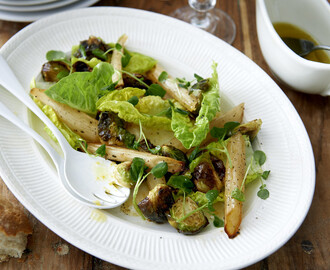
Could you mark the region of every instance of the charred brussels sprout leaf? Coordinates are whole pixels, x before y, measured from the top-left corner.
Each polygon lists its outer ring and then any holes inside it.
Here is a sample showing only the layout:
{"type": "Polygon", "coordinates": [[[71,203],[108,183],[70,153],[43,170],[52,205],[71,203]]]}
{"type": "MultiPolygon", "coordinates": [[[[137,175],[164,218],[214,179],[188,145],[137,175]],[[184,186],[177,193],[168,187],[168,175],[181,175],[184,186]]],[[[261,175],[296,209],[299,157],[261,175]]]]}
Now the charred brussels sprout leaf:
{"type": "Polygon", "coordinates": [[[121,185],[125,187],[130,188],[134,186],[135,181],[133,181],[130,175],[131,162],[123,162],[119,164],[118,164],[114,173],[115,178],[119,183],[121,185]]]}

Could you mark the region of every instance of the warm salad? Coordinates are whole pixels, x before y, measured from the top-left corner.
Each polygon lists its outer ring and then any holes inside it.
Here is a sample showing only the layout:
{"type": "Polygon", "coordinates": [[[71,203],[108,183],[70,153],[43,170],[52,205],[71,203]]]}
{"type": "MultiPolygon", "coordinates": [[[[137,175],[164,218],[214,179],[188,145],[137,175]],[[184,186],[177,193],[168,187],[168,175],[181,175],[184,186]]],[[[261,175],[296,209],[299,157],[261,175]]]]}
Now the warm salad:
{"type": "Polygon", "coordinates": [[[217,227],[224,227],[228,237],[233,238],[238,234],[242,218],[242,205],[245,200],[244,190],[251,181],[260,181],[260,189],[256,195],[262,199],[268,198],[269,194],[264,181],[270,173],[261,168],[267,157],[261,150],[254,151],[251,144],[262,124],[260,118],[243,124],[244,103],[239,105],[226,112],[221,112],[217,66],[216,62],[212,64],[209,78],[203,78],[195,73],[192,80],[177,78],[151,57],[126,49],[127,35],[122,35],[116,43],[106,43],[100,38],[92,36],[73,47],[70,54],[60,51],[49,51],[46,56],[47,61],[42,67],[40,78],[33,81],[30,94],[43,111],[61,131],[74,149],[98,155],[116,162],[115,179],[117,183],[133,190],[130,202],[134,212],[142,218],[157,223],[168,223],[182,233],[187,234],[197,233],[210,223],[217,227]]]}

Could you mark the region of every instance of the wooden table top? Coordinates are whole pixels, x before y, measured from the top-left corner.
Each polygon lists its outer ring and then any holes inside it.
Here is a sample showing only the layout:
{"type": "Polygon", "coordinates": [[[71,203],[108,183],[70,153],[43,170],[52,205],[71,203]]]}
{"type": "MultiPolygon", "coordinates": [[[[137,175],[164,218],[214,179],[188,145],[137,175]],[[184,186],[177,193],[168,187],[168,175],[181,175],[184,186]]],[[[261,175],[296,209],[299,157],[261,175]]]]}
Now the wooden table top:
{"type": "MultiPolygon", "coordinates": [[[[272,255],[245,269],[330,269],[330,183],[329,179],[330,141],[330,98],[317,95],[310,95],[297,92],[282,84],[272,75],[261,53],[257,38],[255,12],[255,0],[222,0],[217,2],[217,7],[221,8],[234,19],[237,29],[237,37],[232,45],[250,58],[275,80],[293,104],[305,125],[311,141],[315,157],[316,173],[316,187],[313,202],[308,214],[301,227],[287,243],[272,255]]],[[[34,232],[28,243],[28,252],[20,259],[12,259],[8,262],[0,264],[0,269],[34,269],[96,269],[100,270],[107,269],[125,269],[94,257],[69,244],[51,231],[29,213],[34,232]]],[[[176,9],[188,4],[186,0],[137,0],[133,1],[127,0],[101,0],[94,6],[115,6],[128,7],[147,10],[164,14],[169,14],[176,9]]],[[[29,23],[9,22],[0,20],[0,46],[29,23]]],[[[14,197],[0,178],[0,196],[11,201],[17,201],[14,197]]],[[[22,207],[18,202],[18,207],[22,207]]]]}

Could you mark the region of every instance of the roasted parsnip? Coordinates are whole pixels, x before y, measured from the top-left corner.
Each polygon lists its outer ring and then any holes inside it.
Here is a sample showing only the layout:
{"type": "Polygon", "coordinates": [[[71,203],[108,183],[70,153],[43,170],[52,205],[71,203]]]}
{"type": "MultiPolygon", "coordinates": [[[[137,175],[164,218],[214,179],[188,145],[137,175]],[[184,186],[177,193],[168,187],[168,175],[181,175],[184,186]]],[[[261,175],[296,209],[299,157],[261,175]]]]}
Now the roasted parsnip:
{"type": "MultiPolygon", "coordinates": [[[[149,153],[120,147],[116,146],[106,146],[106,154],[105,158],[110,160],[122,162],[127,161],[132,161],[134,157],[139,157],[145,160],[146,166],[152,168],[161,162],[167,162],[168,166],[168,171],[171,173],[175,173],[183,171],[185,166],[185,162],[180,161],[167,157],[156,155],[149,153]]],[[[102,144],[89,143],[87,149],[93,154],[102,144]]]]}
{"type": "Polygon", "coordinates": [[[225,231],[230,238],[234,238],[238,233],[242,218],[242,202],[232,198],[232,194],[233,190],[237,188],[242,190],[244,193],[244,187],[242,184],[244,178],[246,165],[245,162],[245,142],[242,135],[239,131],[231,137],[228,142],[227,147],[229,154],[231,162],[228,159],[226,163],[225,186],[225,227],[224,225],[225,231]]]}
{"type": "Polygon", "coordinates": [[[122,77],[122,73],[119,71],[122,70],[122,65],[121,60],[124,53],[124,46],[128,38],[128,36],[124,34],[119,38],[117,43],[121,46],[120,50],[115,49],[113,52],[111,60],[111,63],[115,69],[116,70],[112,77],[112,81],[115,82],[119,81],[118,82],[116,86],[118,89],[118,87],[122,87],[124,84],[122,77]]]}
{"type": "Polygon", "coordinates": [[[72,108],[67,105],[57,102],[52,99],[45,94],[43,90],[36,88],[32,88],[30,93],[33,97],[40,101],[44,104],[52,107],[59,118],[63,123],[69,127],[72,131],[76,133],[88,142],[100,142],[97,129],[98,121],[85,113],[72,108]]]}
{"type": "Polygon", "coordinates": [[[158,79],[161,73],[165,71],[159,64],[156,64],[156,65],[152,70],[147,73],[147,77],[149,78],[154,82],[159,84],[165,89],[167,94],[168,94],[175,99],[183,106],[189,111],[192,112],[196,111],[199,105],[199,98],[192,94],[189,94],[188,90],[184,88],[178,86],[176,80],[169,75],[167,77],[164,81],[160,82],[158,79]]]}

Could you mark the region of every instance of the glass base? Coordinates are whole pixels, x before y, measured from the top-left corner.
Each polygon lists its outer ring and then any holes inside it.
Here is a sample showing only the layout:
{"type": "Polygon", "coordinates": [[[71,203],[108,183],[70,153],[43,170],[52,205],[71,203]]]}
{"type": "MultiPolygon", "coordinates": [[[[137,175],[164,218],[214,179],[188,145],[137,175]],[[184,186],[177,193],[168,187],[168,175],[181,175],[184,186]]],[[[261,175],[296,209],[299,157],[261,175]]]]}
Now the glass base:
{"type": "Polygon", "coordinates": [[[178,9],[169,15],[171,16],[189,23],[214,35],[225,41],[230,44],[234,41],[236,34],[236,27],[234,22],[228,14],[224,12],[220,9],[215,8],[206,13],[205,16],[191,8],[190,5],[182,8],[178,9]]]}

